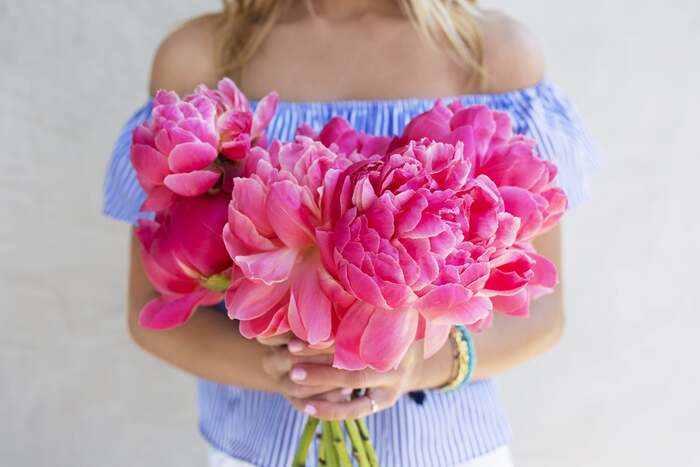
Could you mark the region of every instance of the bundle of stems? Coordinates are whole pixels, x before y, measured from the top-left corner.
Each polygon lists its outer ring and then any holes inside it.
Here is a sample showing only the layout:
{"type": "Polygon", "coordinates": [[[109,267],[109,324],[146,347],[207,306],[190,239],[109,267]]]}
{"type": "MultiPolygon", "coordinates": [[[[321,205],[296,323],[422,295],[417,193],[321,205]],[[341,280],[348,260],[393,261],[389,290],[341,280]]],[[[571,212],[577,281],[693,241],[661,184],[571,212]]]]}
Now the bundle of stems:
{"type": "Polygon", "coordinates": [[[346,432],[351,443],[352,454],[359,467],[378,467],[376,456],[364,419],[337,421],[326,421],[320,422],[317,418],[310,417],[306,423],[293,460],[293,467],[305,467],[309,449],[320,424],[321,428],[319,435],[318,456],[318,464],[327,467],[353,467],[345,440],[346,432]]]}

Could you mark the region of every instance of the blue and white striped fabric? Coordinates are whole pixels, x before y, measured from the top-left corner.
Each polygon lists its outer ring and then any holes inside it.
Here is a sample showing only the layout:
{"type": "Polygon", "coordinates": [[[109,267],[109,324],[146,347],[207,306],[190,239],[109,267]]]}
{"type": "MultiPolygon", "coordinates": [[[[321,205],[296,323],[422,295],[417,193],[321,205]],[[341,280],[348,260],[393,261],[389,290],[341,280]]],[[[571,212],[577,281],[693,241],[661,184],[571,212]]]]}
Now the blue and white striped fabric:
{"type": "MultiPolygon", "coordinates": [[[[378,452],[380,465],[406,467],[451,466],[476,458],[508,443],[510,438],[509,426],[493,382],[489,380],[470,383],[454,393],[429,392],[421,406],[405,395],[394,407],[369,417],[368,423],[378,452]]],[[[302,430],[305,417],[291,408],[284,398],[278,395],[237,388],[199,380],[200,431],[215,449],[257,466],[274,467],[290,464],[294,449],[302,430]]],[[[534,138],[543,157],[559,165],[559,182],[568,194],[571,206],[575,206],[587,199],[589,178],[597,164],[598,153],[573,106],[551,83],[544,81],[530,88],[498,94],[469,95],[458,97],[466,104],[485,104],[494,109],[510,112],[515,124],[515,131],[534,138]]],[[[332,115],[344,116],[356,129],[372,134],[389,135],[400,133],[411,117],[432,107],[433,99],[401,99],[403,100],[310,102],[281,102],[268,131],[270,137],[285,140],[293,138],[296,127],[304,121],[319,129],[332,115]]],[[[104,213],[110,217],[134,223],[140,215],[139,210],[145,196],[135,178],[129,155],[131,131],[149,116],[152,106],[150,101],[127,122],[116,145],[105,183],[104,213]]]]}

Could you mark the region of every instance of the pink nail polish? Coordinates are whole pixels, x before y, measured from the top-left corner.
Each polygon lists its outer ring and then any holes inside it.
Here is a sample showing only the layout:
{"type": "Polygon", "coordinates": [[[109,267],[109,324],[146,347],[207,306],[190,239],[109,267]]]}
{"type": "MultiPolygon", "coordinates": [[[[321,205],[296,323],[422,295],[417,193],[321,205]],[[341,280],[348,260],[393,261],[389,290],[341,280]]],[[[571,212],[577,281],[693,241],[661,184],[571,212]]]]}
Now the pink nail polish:
{"type": "Polygon", "coordinates": [[[297,381],[302,381],[306,378],[307,374],[306,371],[301,368],[295,368],[290,372],[290,376],[292,380],[297,381]]]}
{"type": "Polygon", "coordinates": [[[293,353],[298,353],[303,351],[303,344],[299,341],[290,341],[288,344],[288,350],[293,353]]]}
{"type": "Polygon", "coordinates": [[[316,414],[316,408],[312,405],[306,405],[304,409],[304,412],[308,415],[312,416],[316,414]]]}

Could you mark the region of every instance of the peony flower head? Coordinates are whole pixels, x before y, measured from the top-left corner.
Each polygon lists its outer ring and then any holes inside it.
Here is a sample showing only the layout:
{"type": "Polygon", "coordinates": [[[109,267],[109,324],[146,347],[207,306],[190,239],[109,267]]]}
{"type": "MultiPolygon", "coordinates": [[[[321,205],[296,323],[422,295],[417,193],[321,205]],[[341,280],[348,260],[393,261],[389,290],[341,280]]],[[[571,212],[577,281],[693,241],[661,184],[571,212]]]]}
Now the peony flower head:
{"type": "Polygon", "coordinates": [[[363,132],[359,132],[354,129],[347,120],[341,117],[334,116],[329,121],[319,132],[315,132],[309,125],[305,124],[301,125],[297,130],[297,135],[307,137],[320,142],[328,148],[341,155],[345,156],[354,161],[356,161],[373,156],[381,156],[385,155],[392,141],[391,137],[369,135],[363,132]]]}
{"type": "Polygon", "coordinates": [[[491,257],[497,249],[511,242],[519,223],[504,212],[504,204],[495,185],[485,177],[473,180],[468,177],[472,162],[464,156],[462,142],[455,145],[422,140],[414,141],[382,158],[353,164],[340,175],[326,195],[331,197],[330,227],[316,228],[316,237],[326,270],[356,301],[346,310],[341,311],[336,343],[336,367],[358,369],[368,366],[384,371],[396,366],[410,344],[419,336],[425,339],[426,353],[435,352],[445,341],[451,324],[472,324],[485,319],[491,311],[491,302],[480,293],[489,278],[491,257]],[[390,339],[393,352],[379,352],[373,337],[367,337],[367,344],[361,344],[364,335],[375,336],[371,324],[392,322],[397,332],[385,328],[384,346],[390,339]],[[365,328],[357,324],[356,320],[366,324],[365,328]]]}
{"type": "Polygon", "coordinates": [[[324,290],[341,293],[331,277],[323,273],[313,231],[322,223],[321,199],[325,180],[349,164],[320,143],[304,137],[298,137],[297,141],[283,145],[273,144],[269,152],[258,148],[251,151],[251,157],[246,163],[247,177],[234,178],[228,222],[223,231],[224,241],[231,257],[243,275],[240,284],[227,292],[226,303],[230,317],[240,320],[243,333],[248,336],[267,335],[291,330],[300,338],[314,345],[332,340],[333,313],[332,304],[324,290]]]}
{"type": "Polygon", "coordinates": [[[226,250],[220,234],[226,220],[226,210],[229,197],[223,193],[211,196],[191,198],[187,197],[177,198],[167,212],[159,212],[154,221],[141,219],[135,233],[140,241],[143,267],[149,279],[161,296],[147,303],[140,313],[140,324],[147,328],[166,329],[183,324],[200,305],[210,305],[220,301],[230,282],[229,276],[232,262],[226,250]]]}
{"type": "Polygon", "coordinates": [[[154,99],[152,115],[148,121],[134,130],[131,158],[137,177],[147,196],[142,211],[157,211],[167,208],[174,200],[176,195],[188,197],[203,195],[216,187],[222,187],[222,175],[228,177],[235,172],[226,160],[238,160],[244,158],[252,145],[265,143],[264,131],[274,113],[277,100],[276,94],[270,94],[261,100],[255,112],[251,111],[248,101],[231,80],[223,79],[216,90],[212,90],[203,85],[199,86],[194,93],[181,99],[177,94],[171,91],[158,91],[154,99]]]}

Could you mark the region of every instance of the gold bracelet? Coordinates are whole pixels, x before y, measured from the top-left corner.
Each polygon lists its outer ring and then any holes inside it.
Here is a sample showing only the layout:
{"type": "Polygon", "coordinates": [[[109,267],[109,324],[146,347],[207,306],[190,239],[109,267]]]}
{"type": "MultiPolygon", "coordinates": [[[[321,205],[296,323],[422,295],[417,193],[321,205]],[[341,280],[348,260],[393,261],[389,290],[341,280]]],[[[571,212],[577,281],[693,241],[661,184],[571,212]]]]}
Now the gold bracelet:
{"type": "Polygon", "coordinates": [[[470,365],[470,350],[462,332],[459,328],[455,327],[450,331],[450,337],[454,345],[455,350],[453,374],[455,376],[447,383],[438,389],[442,391],[450,391],[459,388],[465,381],[468,376],[470,365]]]}

